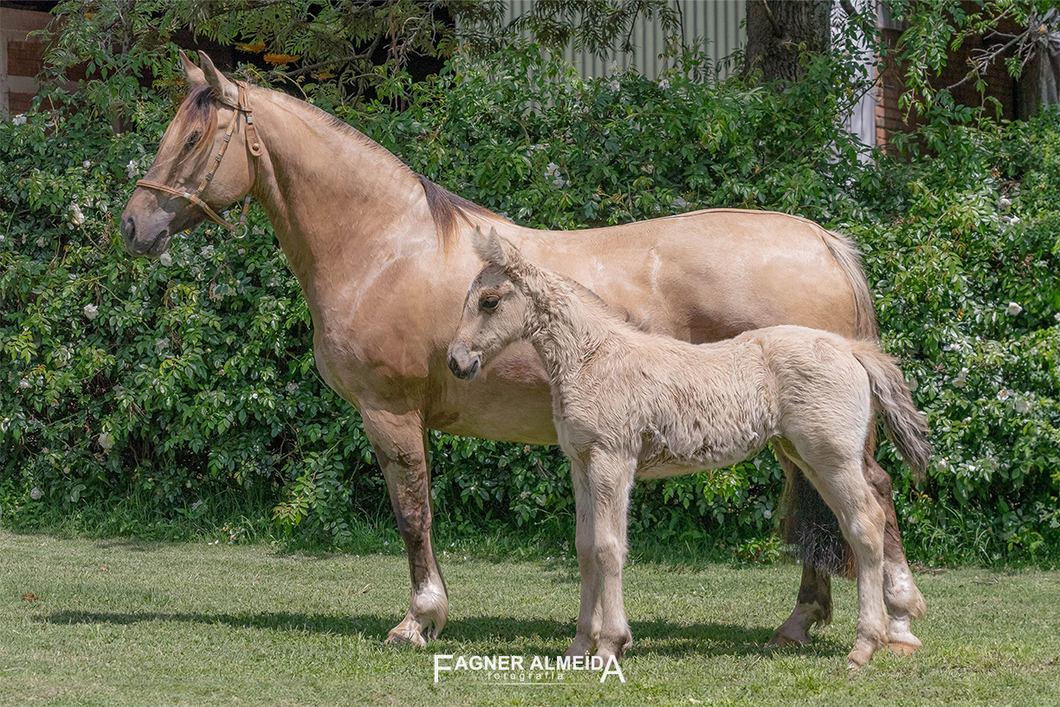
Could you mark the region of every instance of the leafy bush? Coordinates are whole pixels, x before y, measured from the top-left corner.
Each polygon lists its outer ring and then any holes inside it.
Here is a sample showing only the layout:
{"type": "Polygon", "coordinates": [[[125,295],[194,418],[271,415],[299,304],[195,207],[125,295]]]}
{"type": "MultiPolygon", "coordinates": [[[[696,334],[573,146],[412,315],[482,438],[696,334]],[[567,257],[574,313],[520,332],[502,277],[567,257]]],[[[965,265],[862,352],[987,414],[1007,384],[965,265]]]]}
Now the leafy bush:
{"type": "MultiPolygon", "coordinates": [[[[851,81],[848,67],[824,59],[811,64],[806,81],[783,91],[701,80],[707,68],[693,53],[657,83],[627,72],[587,81],[532,51],[506,51],[481,64],[457,57],[438,80],[408,87],[406,111],[381,103],[334,110],[426,175],[461,194],[531,227],[570,228],[616,223],[708,207],[770,208],[803,215],[853,235],[864,250],[887,348],[898,356],[931,423],[938,452],[929,485],[914,490],[887,444],[879,455],[895,474],[896,502],[912,557],[959,562],[1054,558],[1060,539],[1057,403],[1060,293],[1056,259],[1060,169],[1057,113],[1026,124],[928,122],[901,161],[877,153],[874,160],[836,124],[851,81]]],[[[323,385],[313,368],[308,312],[261,212],[252,208],[248,238],[235,241],[213,226],[200,227],[175,242],[166,260],[149,262],[127,258],[115,231],[117,217],[176,106],[162,99],[140,111],[137,131],[117,137],[90,112],[28,114],[25,124],[0,123],[0,263],[0,378],[0,499],[6,523],[27,527],[79,513],[104,527],[143,534],[198,520],[213,504],[239,515],[227,500],[245,493],[270,508],[280,532],[341,544],[351,541],[351,522],[390,513],[386,492],[356,414],[323,385]],[[103,508],[130,499],[151,510],[135,523],[103,508]]],[[[434,502],[441,524],[467,532],[498,527],[546,537],[571,537],[572,495],[566,464],[558,450],[433,435],[434,502]]],[[[637,485],[631,522],[661,538],[714,542],[760,558],[775,516],[782,475],[769,453],[729,470],[637,485]]],[[[251,527],[267,528],[259,509],[251,527]]]]}

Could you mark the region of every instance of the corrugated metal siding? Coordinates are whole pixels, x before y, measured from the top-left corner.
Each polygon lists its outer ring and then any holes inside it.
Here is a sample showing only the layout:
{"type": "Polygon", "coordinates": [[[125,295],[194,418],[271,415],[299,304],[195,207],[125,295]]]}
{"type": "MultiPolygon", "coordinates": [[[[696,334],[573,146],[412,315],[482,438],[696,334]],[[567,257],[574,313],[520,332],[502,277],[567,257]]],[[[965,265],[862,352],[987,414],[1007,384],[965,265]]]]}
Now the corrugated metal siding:
{"type": "MultiPolygon", "coordinates": [[[[700,44],[722,78],[742,68],[733,66],[725,60],[743,44],[746,38],[744,23],[746,15],[746,0],[671,0],[680,11],[683,19],[683,40],[686,45],[700,44]]],[[[564,58],[571,63],[582,76],[587,78],[608,76],[613,61],[622,70],[633,68],[653,80],[668,67],[666,61],[659,56],[665,49],[664,35],[657,21],[639,18],[634,28],[635,51],[627,53],[612,50],[605,59],[570,46],[564,50],[564,58]]],[[[874,92],[870,90],[843,121],[846,128],[858,136],[867,145],[875,145],[876,98],[874,92]]],[[[535,0],[508,0],[504,20],[506,24],[531,11],[535,0]]],[[[879,23],[886,23],[889,18],[883,5],[874,0],[852,0],[858,8],[876,7],[880,14],[879,23]]],[[[870,54],[866,53],[864,60],[875,76],[874,62],[870,54]]],[[[835,12],[844,13],[837,2],[835,12]]]]}
{"type": "MultiPolygon", "coordinates": [[[[731,67],[724,66],[723,61],[743,43],[746,34],[742,24],[745,18],[745,0],[672,0],[683,16],[683,40],[685,44],[701,43],[713,63],[719,67],[721,76],[729,75],[731,67]]],[[[659,56],[665,49],[664,35],[657,21],[640,18],[635,25],[633,34],[635,49],[632,53],[613,51],[604,59],[587,52],[577,51],[571,45],[564,50],[564,58],[572,64],[584,78],[606,76],[613,60],[620,69],[634,68],[645,76],[654,79],[669,66],[659,56]]],[[[535,0],[508,0],[504,22],[508,23],[531,10],[535,0]]]]}

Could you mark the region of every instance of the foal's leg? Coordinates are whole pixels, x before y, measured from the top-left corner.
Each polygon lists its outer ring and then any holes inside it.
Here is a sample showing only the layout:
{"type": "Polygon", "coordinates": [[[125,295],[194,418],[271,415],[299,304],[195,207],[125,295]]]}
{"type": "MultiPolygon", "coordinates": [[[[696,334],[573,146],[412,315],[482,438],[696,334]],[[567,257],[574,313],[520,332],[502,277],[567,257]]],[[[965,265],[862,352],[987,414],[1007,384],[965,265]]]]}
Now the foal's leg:
{"type": "Polygon", "coordinates": [[[572,482],[575,494],[576,514],[576,548],[580,573],[580,605],[575,639],[564,655],[573,656],[590,654],[596,650],[596,638],[599,634],[601,623],[601,611],[598,576],[594,547],[594,499],[586,472],[585,462],[573,455],[569,455],[571,460],[572,482]]]}
{"type": "Polygon", "coordinates": [[[601,615],[599,629],[595,637],[597,646],[595,655],[607,661],[612,655],[620,661],[633,640],[624,608],[622,572],[627,553],[627,535],[629,495],[636,468],[636,459],[619,454],[594,453],[589,461],[587,472],[593,498],[593,542],[601,615]]]}
{"type": "Polygon", "coordinates": [[[884,576],[883,567],[883,540],[885,525],[885,515],[864,476],[862,458],[842,460],[829,453],[813,466],[808,462],[800,461],[799,465],[834,512],[857,560],[857,583],[859,606],[856,643],[848,656],[850,667],[857,667],[869,661],[876,650],[887,644],[887,624],[883,593],[884,576]]]}
{"type": "Polygon", "coordinates": [[[425,647],[427,638],[434,638],[441,632],[447,620],[448,610],[447,592],[433,551],[430,532],[432,519],[429,489],[429,467],[422,413],[418,410],[398,414],[366,405],[362,402],[362,416],[364,427],[385,477],[393,508],[408,555],[412,586],[410,607],[403,620],[388,633],[387,642],[406,642],[425,647]]]}

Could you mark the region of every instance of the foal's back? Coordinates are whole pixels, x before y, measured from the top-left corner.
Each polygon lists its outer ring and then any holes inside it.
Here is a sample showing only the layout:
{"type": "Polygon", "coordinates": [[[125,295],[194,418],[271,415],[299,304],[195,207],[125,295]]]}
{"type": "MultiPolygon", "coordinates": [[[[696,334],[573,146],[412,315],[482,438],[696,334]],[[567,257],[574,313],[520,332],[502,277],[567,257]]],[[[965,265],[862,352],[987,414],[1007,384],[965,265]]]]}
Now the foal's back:
{"type": "Polygon", "coordinates": [[[871,412],[867,376],[851,352],[851,341],[829,332],[795,326],[779,326],[750,331],[727,341],[698,345],[625,328],[583,373],[582,389],[597,391],[581,405],[566,405],[568,424],[582,426],[575,438],[584,441],[595,433],[627,446],[639,456],[639,477],[662,477],[727,466],[752,456],[774,438],[814,436],[819,429],[850,428],[852,438],[835,440],[839,445],[864,444],[859,433],[871,412]]]}

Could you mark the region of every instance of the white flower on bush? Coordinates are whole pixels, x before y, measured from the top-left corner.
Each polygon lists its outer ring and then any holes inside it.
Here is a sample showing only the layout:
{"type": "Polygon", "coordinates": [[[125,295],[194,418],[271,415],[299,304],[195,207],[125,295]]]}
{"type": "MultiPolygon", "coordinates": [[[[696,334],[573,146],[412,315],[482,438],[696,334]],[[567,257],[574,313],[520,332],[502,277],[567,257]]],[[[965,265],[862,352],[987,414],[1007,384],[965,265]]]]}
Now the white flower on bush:
{"type": "Polygon", "coordinates": [[[34,500],[38,500],[44,495],[40,488],[35,486],[30,492],[30,498],[34,500]]]}
{"type": "Polygon", "coordinates": [[[1012,200],[1006,197],[1002,197],[999,201],[999,205],[1002,210],[1007,211],[1012,205],[1012,200]]]}
{"type": "Polygon", "coordinates": [[[610,80],[608,84],[609,89],[614,93],[619,92],[621,87],[617,75],[610,80]]]}
{"type": "Polygon", "coordinates": [[[664,77],[659,79],[658,83],[659,89],[665,90],[670,87],[670,83],[668,79],[664,77]]]}
{"type": "Polygon", "coordinates": [[[70,205],[71,221],[74,225],[82,225],[85,221],[85,217],[79,206],[75,203],[70,205]]]}
{"type": "Polygon", "coordinates": [[[997,399],[1000,401],[1004,401],[1008,399],[1011,395],[1009,389],[1004,389],[999,390],[997,394],[997,399]]]}
{"type": "Polygon", "coordinates": [[[136,161],[137,160],[130,160],[127,165],[127,173],[129,178],[132,179],[138,176],[140,172],[140,168],[136,161]]]}
{"type": "Polygon", "coordinates": [[[98,308],[93,304],[86,304],[83,309],[83,314],[86,318],[90,320],[94,320],[98,315],[98,308]]]}
{"type": "Polygon", "coordinates": [[[1022,306],[1015,302],[1010,302],[1006,308],[1005,313],[1010,316],[1015,316],[1020,314],[1023,310],[1022,306]]]}
{"type": "Polygon", "coordinates": [[[298,389],[298,385],[295,381],[291,381],[285,386],[285,390],[289,393],[294,394],[298,389]]]}
{"type": "Polygon", "coordinates": [[[45,246],[46,242],[44,238],[45,237],[41,237],[37,239],[36,244],[37,247],[42,248],[45,246]]]}
{"type": "Polygon", "coordinates": [[[169,347],[169,340],[165,337],[161,337],[155,340],[156,350],[163,351],[169,347]]]}
{"type": "Polygon", "coordinates": [[[12,118],[12,124],[16,126],[23,125],[27,123],[27,117],[23,114],[18,114],[12,118]]]}
{"type": "Polygon", "coordinates": [[[969,370],[967,367],[963,367],[957,376],[953,379],[952,383],[954,387],[959,388],[963,388],[966,384],[966,378],[969,370]]]}
{"type": "Polygon", "coordinates": [[[83,168],[87,170],[91,168],[92,164],[90,160],[84,160],[83,163],[83,168]]]}
{"type": "Polygon", "coordinates": [[[1030,412],[1031,407],[1030,402],[1024,399],[1018,399],[1014,402],[1013,406],[1015,410],[1018,414],[1026,414],[1030,412]]]}
{"type": "Polygon", "coordinates": [[[108,432],[103,431],[98,435],[97,442],[104,451],[109,451],[114,445],[114,437],[108,432]]]}
{"type": "Polygon", "coordinates": [[[551,161],[546,167],[546,173],[545,173],[547,177],[553,177],[559,175],[559,166],[551,161]]]}
{"type": "Polygon", "coordinates": [[[173,258],[171,254],[167,252],[163,252],[159,258],[159,262],[164,266],[169,267],[173,262],[173,258]]]}
{"type": "Polygon", "coordinates": [[[772,518],[772,511],[767,509],[763,513],[763,517],[768,520],[772,518]]]}

